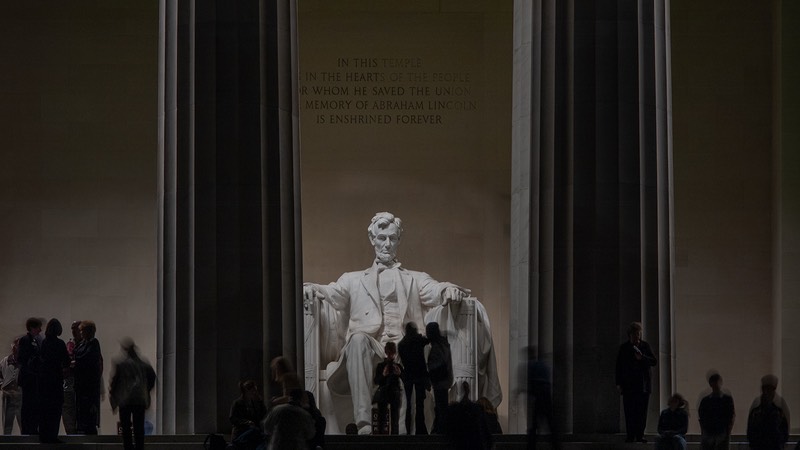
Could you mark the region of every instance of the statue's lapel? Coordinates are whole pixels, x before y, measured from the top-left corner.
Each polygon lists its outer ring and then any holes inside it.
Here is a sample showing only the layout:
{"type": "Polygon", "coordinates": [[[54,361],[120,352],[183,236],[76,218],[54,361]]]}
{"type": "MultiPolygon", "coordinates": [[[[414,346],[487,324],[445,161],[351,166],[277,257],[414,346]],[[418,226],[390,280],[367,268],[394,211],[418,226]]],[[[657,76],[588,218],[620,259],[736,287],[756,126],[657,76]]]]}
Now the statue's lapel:
{"type": "Polygon", "coordinates": [[[400,282],[400,289],[397,289],[398,295],[398,301],[400,306],[401,312],[401,316],[405,316],[407,308],[409,304],[409,298],[411,294],[411,290],[413,283],[413,278],[407,271],[402,268],[398,270],[400,282]]]}
{"type": "Polygon", "coordinates": [[[380,305],[380,295],[379,295],[377,282],[378,272],[377,268],[374,265],[366,271],[364,276],[360,280],[362,285],[365,289],[375,305],[378,310],[381,310],[380,305]]]}

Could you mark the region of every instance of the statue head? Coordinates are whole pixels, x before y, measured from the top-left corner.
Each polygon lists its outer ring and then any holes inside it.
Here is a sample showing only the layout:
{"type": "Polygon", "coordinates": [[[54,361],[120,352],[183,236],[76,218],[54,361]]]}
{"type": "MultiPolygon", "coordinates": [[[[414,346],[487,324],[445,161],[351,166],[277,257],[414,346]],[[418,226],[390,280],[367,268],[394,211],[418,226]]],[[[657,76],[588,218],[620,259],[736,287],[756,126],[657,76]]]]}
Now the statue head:
{"type": "Polygon", "coordinates": [[[402,221],[391,213],[385,212],[379,212],[373,217],[368,229],[369,238],[375,250],[376,258],[379,262],[387,263],[393,261],[396,257],[402,231],[402,221]]]}

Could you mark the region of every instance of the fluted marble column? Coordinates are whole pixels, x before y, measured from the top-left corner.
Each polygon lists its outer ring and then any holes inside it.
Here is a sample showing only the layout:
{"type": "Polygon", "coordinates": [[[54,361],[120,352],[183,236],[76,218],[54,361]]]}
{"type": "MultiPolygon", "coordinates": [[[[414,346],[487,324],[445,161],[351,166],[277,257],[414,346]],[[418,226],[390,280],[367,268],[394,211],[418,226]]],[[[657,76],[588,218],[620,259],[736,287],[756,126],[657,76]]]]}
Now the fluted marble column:
{"type": "Polygon", "coordinates": [[[232,2],[162,0],[160,4],[159,167],[159,220],[158,429],[160,433],[199,433],[229,429],[228,412],[242,378],[268,384],[270,358],[282,354],[302,363],[301,304],[297,300],[300,287],[298,178],[297,169],[295,74],[295,13],[293,1],[263,2],[252,0],[232,2]]]}
{"type": "MultiPolygon", "coordinates": [[[[643,0],[517,0],[514,13],[514,71],[512,209],[512,271],[511,382],[512,389],[524,386],[525,379],[514,368],[524,361],[519,349],[534,344],[553,367],[554,402],[560,429],[579,433],[615,432],[620,430],[620,402],[614,386],[614,362],[628,322],[641,319],[645,327],[645,338],[659,354],[650,409],[651,430],[660,404],[673,385],[671,301],[672,234],[668,0],[650,2],[643,0]]],[[[510,405],[510,432],[525,432],[524,403],[520,397],[510,405]]]]}

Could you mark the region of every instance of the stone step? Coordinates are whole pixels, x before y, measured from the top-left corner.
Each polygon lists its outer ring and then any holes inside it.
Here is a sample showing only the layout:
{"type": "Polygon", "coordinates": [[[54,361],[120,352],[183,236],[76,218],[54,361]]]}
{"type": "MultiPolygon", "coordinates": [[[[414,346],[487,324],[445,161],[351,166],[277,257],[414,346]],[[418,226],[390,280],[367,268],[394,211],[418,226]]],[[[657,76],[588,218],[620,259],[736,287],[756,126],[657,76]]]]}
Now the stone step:
{"type": "MultiPolygon", "coordinates": [[[[447,440],[442,436],[360,436],[330,435],[326,438],[325,450],[363,450],[381,448],[396,450],[430,450],[446,448],[447,440]]],[[[0,449],[15,449],[36,448],[45,449],[118,450],[122,448],[121,437],[108,435],[98,436],[59,436],[64,444],[40,444],[36,436],[0,436],[0,449]]],[[[633,443],[629,444],[624,443],[624,435],[614,434],[595,434],[591,435],[564,435],[560,446],[560,450],[641,450],[653,448],[654,436],[647,436],[648,444],[633,443]]],[[[153,450],[203,449],[206,435],[156,435],[146,437],[146,449],[153,450]]],[[[528,448],[525,435],[495,435],[495,450],[520,450],[528,448]]],[[[731,450],[749,450],[744,436],[732,436],[731,450]]],[[[687,440],[689,450],[700,450],[699,435],[688,435],[687,440]]],[[[800,436],[792,436],[784,449],[793,450],[800,436]]],[[[547,450],[553,447],[543,439],[536,449],[547,450]]]]}

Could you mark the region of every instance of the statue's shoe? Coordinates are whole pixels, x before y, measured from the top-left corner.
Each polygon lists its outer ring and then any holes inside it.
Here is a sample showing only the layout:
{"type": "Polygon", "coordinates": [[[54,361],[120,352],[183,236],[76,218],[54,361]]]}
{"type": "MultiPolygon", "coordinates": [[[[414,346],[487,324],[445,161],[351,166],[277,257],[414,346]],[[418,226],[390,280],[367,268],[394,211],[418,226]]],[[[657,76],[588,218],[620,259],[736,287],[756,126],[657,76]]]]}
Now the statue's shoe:
{"type": "Polygon", "coordinates": [[[361,427],[360,427],[358,431],[358,434],[361,435],[368,435],[372,434],[372,426],[370,425],[365,425],[361,427]]]}

